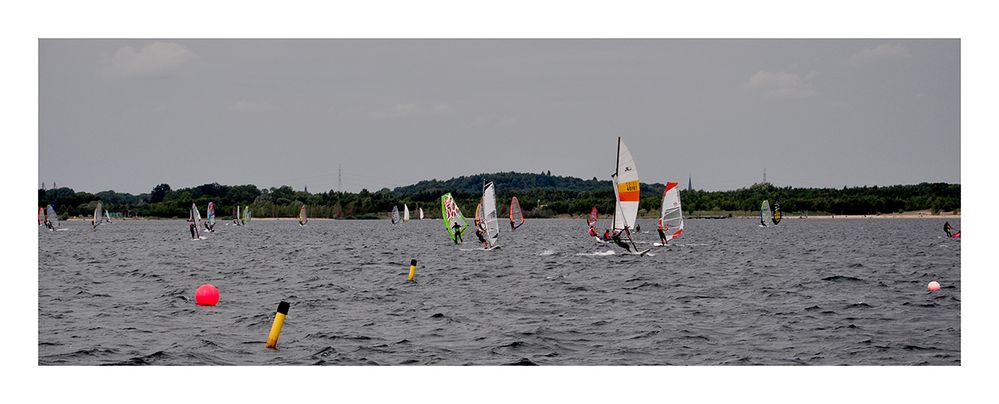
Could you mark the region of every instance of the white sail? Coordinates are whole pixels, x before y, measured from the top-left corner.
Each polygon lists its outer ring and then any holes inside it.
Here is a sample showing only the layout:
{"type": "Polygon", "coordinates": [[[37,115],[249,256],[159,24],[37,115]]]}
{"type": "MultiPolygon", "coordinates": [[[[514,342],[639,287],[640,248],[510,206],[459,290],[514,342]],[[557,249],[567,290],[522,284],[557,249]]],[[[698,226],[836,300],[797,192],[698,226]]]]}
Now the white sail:
{"type": "Polygon", "coordinates": [[[101,218],[103,210],[102,204],[99,200],[93,214],[92,222],[92,226],[96,229],[102,222],[101,218]]]}
{"type": "Polygon", "coordinates": [[[300,209],[299,220],[300,226],[305,226],[308,221],[307,208],[304,204],[300,209]]]}
{"type": "Polygon", "coordinates": [[[239,205],[237,205],[234,212],[233,217],[233,221],[237,226],[242,224],[241,221],[240,213],[240,209],[239,205]]]}
{"type": "Polygon", "coordinates": [[[194,224],[195,236],[200,238],[200,233],[202,225],[202,220],[196,204],[192,203],[191,212],[191,218],[194,224]]]}
{"type": "Polygon", "coordinates": [[[392,224],[396,224],[399,223],[400,219],[400,215],[397,206],[393,206],[391,213],[391,220],[392,224]]]}
{"type": "Polygon", "coordinates": [[[49,221],[53,228],[58,227],[59,225],[59,221],[58,216],[55,211],[52,205],[50,203],[46,209],[45,216],[45,220],[49,221]]]}
{"type": "Polygon", "coordinates": [[[489,182],[484,185],[482,200],[482,206],[484,221],[484,225],[486,232],[486,240],[489,244],[489,248],[493,248],[497,246],[499,229],[496,204],[495,195],[495,191],[493,182],[489,182]]]}
{"type": "Polygon", "coordinates": [[[663,229],[667,236],[667,241],[676,238],[682,233],[684,226],[682,214],[678,183],[676,182],[667,182],[662,203],[660,223],[660,227],[663,229]]]}
{"type": "Polygon", "coordinates": [[[410,215],[408,207],[405,203],[404,205],[403,222],[408,222],[410,219],[410,215]]]}
{"type": "Polygon", "coordinates": [[[760,218],[761,226],[767,226],[767,220],[771,219],[772,214],[768,200],[764,200],[762,204],[760,214],[760,218]]]}
{"type": "Polygon", "coordinates": [[[640,193],[639,178],[634,160],[629,150],[622,140],[618,137],[618,152],[616,170],[613,180],[616,202],[616,206],[613,224],[614,230],[632,229],[636,221],[639,208],[640,193]]]}
{"type": "Polygon", "coordinates": [[[243,211],[242,222],[244,225],[250,221],[252,214],[252,210],[248,207],[250,206],[245,206],[243,211]]]}
{"type": "Polygon", "coordinates": [[[419,208],[419,220],[424,220],[424,214],[422,208],[423,207],[419,208]]]}
{"type": "Polygon", "coordinates": [[[105,210],[104,213],[104,220],[109,223],[111,222],[111,219],[110,214],[108,210],[105,210]]]}

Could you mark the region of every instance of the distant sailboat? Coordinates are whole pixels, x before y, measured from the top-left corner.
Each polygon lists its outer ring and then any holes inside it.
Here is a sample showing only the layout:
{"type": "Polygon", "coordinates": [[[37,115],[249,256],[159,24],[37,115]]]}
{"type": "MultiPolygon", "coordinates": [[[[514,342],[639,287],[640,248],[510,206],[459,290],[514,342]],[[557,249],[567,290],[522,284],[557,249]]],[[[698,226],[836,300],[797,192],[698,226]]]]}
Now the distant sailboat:
{"type": "Polygon", "coordinates": [[[760,213],[760,227],[767,227],[767,220],[771,218],[772,214],[768,200],[764,200],[762,203],[760,213]]]}
{"type": "Polygon", "coordinates": [[[491,181],[484,184],[482,198],[483,226],[485,230],[485,236],[487,245],[484,247],[488,250],[498,248],[498,238],[499,228],[494,185],[491,181]]]}
{"type": "Polygon", "coordinates": [[[102,218],[103,208],[102,204],[99,200],[95,209],[93,213],[92,221],[92,225],[94,230],[103,222],[102,218]]]}
{"type": "Polygon", "coordinates": [[[399,211],[397,207],[398,206],[393,206],[391,213],[391,223],[393,224],[397,224],[400,222],[400,218],[399,211]]]}
{"type": "Polygon", "coordinates": [[[511,231],[515,230],[524,224],[525,220],[519,201],[516,196],[513,196],[510,203],[510,217],[511,231]]]}
{"type": "Polygon", "coordinates": [[[103,220],[107,222],[107,223],[111,223],[111,219],[110,214],[108,210],[104,210],[104,216],[103,220]]]}
{"type": "Polygon", "coordinates": [[[451,240],[456,243],[463,241],[462,234],[468,226],[467,219],[462,215],[451,194],[447,193],[441,197],[441,207],[443,224],[450,236],[451,240]],[[456,233],[455,224],[458,228],[456,233]]]}
{"type": "Polygon", "coordinates": [[[196,204],[192,203],[190,214],[190,220],[194,226],[190,228],[193,230],[192,239],[201,239],[202,237],[200,233],[202,225],[202,220],[196,204]]]}
{"type": "Polygon", "coordinates": [[[773,207],[772,218],[771,218],[773,225],[778,225],[782,218],[782,213],[779,198],[775,200],[773,207]]]}
{"type": "MultiPolygon", "coordinates": [[[[676,238],[683,232],[684,226],[680,198],[679,193],[678,182],[667,182],[664,193],[661,209],[661,214],[659,222],[659,228],[665,236],[667,242],[676,238]]],[[[659,246],[663,243],[655,243],[659,246]]]]}
{"type": "Polygon", "coordinates": [[[55,229],[59,227],[59,220],[54,208],[52,204],[49,204],[42,213],[43,217],[43,224],[51,231],[57,230],[55,229]]]}
{"type": "Polygon", "coordinates": [[[593,227],[595,227],[598,221],[598,210],[596,206],[593,206],[591,210],[590,214],[587,219],[588,226],[593,227]]]}
{"type": "Polygon", "coordinates": [[[44,224],[45,218],[45,214],[46,212],[44,207],[39,207],[38,214],[38,225],[41,226],[44,224]]]}
{"type": "Polygon", "coordinates": [[[615,210],[612,223],[616,234],[625,236],[633,247],[628,251],[633,254],[644,255],[650,250],[639,251],[631,237],[630,232],[637,219],[640,196],[640,184],[636,166],[630,151],[619,136],[616,170],[612,177],[612,183],[615,196],[615,210]]]}
{"type": "Polygon", "coordinates": [[[410,220],[410,213],[407,205],[405,203],[404,205],[403,222],[406,223],[410,220]]]}
{"type": "Polygon", "coordinates": [[[303,205],[300,209],[299,218],[299,222],[300,226],[304,226],[308,223],[307,209],[305,205],[303,205]]]}
{"type": "Polygon", "coordinates": [[[421,208],[419,208],[419,220],[424,220],[424,213],[421,206],[421,208]]]}
{"type": "Polygon", "coordinates": [[[213,232],[213,230],[215,223],[214,202],[210,201],[206,212],[207,218],[205,222],[205,229],[209,232],[213,232]]]}
{"type": "Polygon", "coordinates": [[[242,225],[241,217],[240,216],[240,207],[241,206],[237,205],[234,210],[232,216],[234,225],[238,226],[242,225]]]}
{"type": "Polygon", "coordinates": [[[243,225],[247,224],[246,223],[250,222],[252,214],[252,210],[250,209],[248,205],[244,207],[243,211],[243,215],[241,220],[243,225]]]}

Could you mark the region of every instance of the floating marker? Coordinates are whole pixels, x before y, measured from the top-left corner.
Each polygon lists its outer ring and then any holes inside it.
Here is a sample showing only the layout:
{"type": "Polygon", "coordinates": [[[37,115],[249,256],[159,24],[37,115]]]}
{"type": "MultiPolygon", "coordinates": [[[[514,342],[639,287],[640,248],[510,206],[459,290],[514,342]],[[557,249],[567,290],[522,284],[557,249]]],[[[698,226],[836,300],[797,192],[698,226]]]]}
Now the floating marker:
{"type": "Polygon", "coordinates": [[[282,301],[279,304],[272,327],[270,331],[266,345],[267,348],[274,348],[275,350],[283,325],[284,319],[288,312],[290,306],[289,303],[282,301]]]}
{"type": "Polygon", "coordinates": [[[939,283],[936,281],[931,281],[928,285],[927,287],[929,291],[939,291],[941,287],[939,283]]]}
{"type": "Polygon", "coordinates": [[[417,263],[417,259],[413,259],[412,258],[408,277],[408,281],[413,281],[415,277],[417,263]]]}
{"type": "Polygon", "coordinates": [[[196,301],[197,305],[214,306],[218,303],[219,299],[219,292],[216,287],[210,284],[204,284],[199,287],[196,292],[196,301]]]}

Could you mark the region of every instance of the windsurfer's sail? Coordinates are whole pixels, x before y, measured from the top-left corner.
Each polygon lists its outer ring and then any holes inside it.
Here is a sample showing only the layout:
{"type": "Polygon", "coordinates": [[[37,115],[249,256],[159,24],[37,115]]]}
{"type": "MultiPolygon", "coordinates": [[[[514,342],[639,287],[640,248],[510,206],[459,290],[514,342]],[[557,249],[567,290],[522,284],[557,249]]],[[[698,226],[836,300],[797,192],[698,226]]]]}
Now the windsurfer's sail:
{"type": "Polygon", "coordinates": [[[213,227],[215,223],[214,202],[210,201],[207,208],[206,213],[205,229],[209,231],[213,231],[213,227]]]}
{"type": "Polygon", "coordinates": [[[598,210],[596,206],[593,206],[590,213],[589,218],[588,216],[587,222],[590,227],[594,227],[596,224],[598,220],[598,210]]]}
{"type": "Polygon", "coordinates": [[[233,223],[238,226],[243,224],[240,215],[240,209],[239,205],[237,205],[234,210],[232,215],[233,219],[233,223]]]}
{"type": "Polygon", "coordinates": [[[678,184],[677,182],[667,182],[661,208],[660,227],[667,236],[667,241],[674,239],[682,233],[684,227],[678,184]]]}
{"type": "Polygon", "coordinates": [[[410,213],[407,205],[405,203],[404,205],[403,222],[408,222],[410,219],[410,213]]]}
{"type": "Polygon", "coordinates": [[[196,238],[200,238],[200,229],[202,225],[202,220],[200,214],[197,207],[195,203],[192,203],[191,210],[190,218],[193,224],[194,236],[196,238]]]}
{"type": "Polygon", "coordinates": [[[515,195],[511,200],[510,205],[510,221],[512,230],[515,230],[521,226],[525,221],[524,217],[519,201],[515,195]]]}
{"type": "Polygon", "coordinates": [[[766,228],[767,224],[766,219],[771,218],[772,214],[768,200],[764,200],[761,206],[760,215],[760,225],[766,228]]]}
{"type": "Polygon", "coordinates": [[[300,226],[304,226],[308,223],[307,209],[305,205],[304,205],[300,208],[299,219],[300,226]]]}
{"type": "Polygon", "coordinates": [[[391,213],[391,220],[392,224],[396,224],[399,223],[400,219],[399,211],[397,207],[398,206],[393,206],[391,213]]]}
{"type": "Polygon", "coordinates": [[[252,212],[252,210],[248,207],[250,206],[245,206],[243,210],[242,223],[244,225],[251,220],[252,212]]]}
{"type": "Polygon", "coordinates": [[[108,210],[104,210],[104,216],[103,220],[104,220],[109,223],[111,222],[111,219],[110,214],[108,210]]]}
{"type": "Polygon", "coordinates": [[[782,218],[782,213],[779,198],[774,201],[772,216],[772,223],[775,225],[779,224],[782,218]]]}
{"type": "Polygon", "coordinates": [[[482,207],[484,224],[486,239],[489,249],[497,247],[499,229],[495,195],[495,190],[493,182],[488,182],[484,185],[482,199],[482,207]]]}
{"type": "Polygon", "coordinates": [[[59,219],[52,204],[49,204],[45,211],[45,221],[49,223],[53,229],[59,226],[59,219]]]}
{"type": "Polygon", "coordinates": [[[456,243],[461,240],[461,236],[467,227],[468,223],[466,218],[462,214],[451,194],[447,193],[441,197],[441,205],[443,224],[445,228],[448,232],[452,240],[456,243]],[[458,228],[456,233],[455,224],[458,228]]]}
{"type": "Polygon", "coordinates": [[[421,206],[421,208],[419,208],[419,220],[424,220],[424,213],[421,206]]]}
{"type": "Polygon", "coordinates": [[[92,221],[92,225],[94,229],[102,223],[102,218],[103,208],[102,204],[99,200],[95,209],[93,213],[92,221]]]}
{"type": "Polygon", "coordinates": [[[38,214],[38,225],[41,226],[43,225],[46,219],[45,218],[46,212],[45,208],[41,207],[39,207],[38,214]]]}

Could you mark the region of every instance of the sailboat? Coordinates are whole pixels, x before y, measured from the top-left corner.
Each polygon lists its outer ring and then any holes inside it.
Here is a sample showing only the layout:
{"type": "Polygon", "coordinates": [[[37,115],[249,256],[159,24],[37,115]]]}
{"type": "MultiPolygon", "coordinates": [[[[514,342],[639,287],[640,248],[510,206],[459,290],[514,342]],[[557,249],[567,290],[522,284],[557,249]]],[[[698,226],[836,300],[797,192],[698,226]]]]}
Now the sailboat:
{"type": "Polygon", "coordinates": [[[774,225],[778,225],[782,218],[782,213],[780,205],[780,201],[779,198],[775,200],[773,207],[773,211],[771,220],[774,225]]]}
{"type": "Polygon", "coordinates": [[[441,198],[441,207],[443,224],[452,239],[456,244],[462,240],[462,234],[468,226],[467,219],[463,216],[454,199],[450,193],[446,193],[441,198]],[[458,233],[455,232],[455,225],[458,224],[458,233]]]}
{"type": "Polygon", "coordinates": [[[94,230],[103,222],[102,218],[102,214],[103,210],[102,204],[99,200],[92,216],[92,225],[94,230]]]}
{"type": "Polygon", "coordinates": [[[237,205],[234,210],[232,216],[234,225],[238,226],[242,225],[242,222],[240,216],[240,209],[239,205],[237,205]]]}
{"type": "MultiPolygon", "coordinates": [[[[494,184],[490,181],[483,185],[483,192],[480,203],[481,209],[481,220],[480,225],[485,231],[485,235],[486,243],[483,247],[487,250],[498,248],[498,236],[499,230],[497,210],[496,205],[494,184]]],[[[479,212],[477,208],[477,217],[479,212]]]]}
{"type": "Polygon", "coordinates": [[[41,226],[44,224],[46,211],[44,207],[39,207],[38,214],[38,225],[41,226]]]}
{"type": "Polygon", "coordinates": [[[390,214],[391,218],[391,223],[394,224],[398,224],[400,220],[400,217],[399,212],[397,206],[393,206],[392,210],[390,214]]]}
{"type": "MultiPolygon", "coordinates": [[[[666,242],[675,239],[683,232],[684,226],[678,186],[678,182],[667,182],[663,197],[661,209],[661,214],[659,222],[659,227],[666,236],[666,242]]],[[[654,245],[659,246],[665,245],[662,243],[654,243],[654,245]]]]}
{"type": "Polygon", "coordinates": [[[618,136],[618,148],[616,170],[612,177],[613,188],[615,195],[615,210],[612,223],[615,233],[626,237],[633,248],[628,250],[631,254],[644,255],[649,252],[649,248],[640,252],[631,237],[630,232],[637,219],[640,196],[640,184],[636,166],[630,151],[618,136]]]}
{"type": "Polygon", "coordinates": [[[424,213],[422,208],[423,207],[419,208],[419,220],[424,220],[424,213]]]}
{"type": "Polygon", "coordinates": [[[768,227],[766,220],[771,218],[772,214],[768,200],[764,200],[762,203],[760,213],[760,227],[768,227]]]}
{"type": "Polygon", "coordinates": [[[209,232],[213,232],[215,222],[214,203],[210,201],[206,212],[207,218],[205,222],[205,229],[209,232]]]}
{"type": "Polygon", "coordinates": [[[104,215],[103,220],[107,222],[107,223],[111,223],[111,218],[108,210],[105,209],[104,211],[104,215]]]}
{"type": "Polygon", "coordinates": [[[252,212],[248,205],[244,206],[242,219],[241,220],[242,224],[244,225],[247,223],[251,220],[252,212]]]}
{"type": "Polygon", "coordinates": [[[516,196],[513,196],[510,203],[510,219],[511,231],[515,230],[524,224],[525,220],[519,201],[516,196]]]}
{"type": "Polygon", "coordinates": [[[408,207],[405,203],[404,205],[403,222],[406,223],[410,220],[410,215],[408,207]]]}
{"type": "Polygon", "coordinates": [[[299,218],[299,222],[300,226],[304,226],[308,223],[307,209],[305,205],[303,205],[300,209],[299,218]]]}
{"type": "Polygon", "coordinates": [[[193,224],[192,231],[193,229],[192,239],[204,239],[200,232],[202,225],[202,220],[199,212],[195,203],[192,203],[190,214],[190,220],[193,224]]]}

